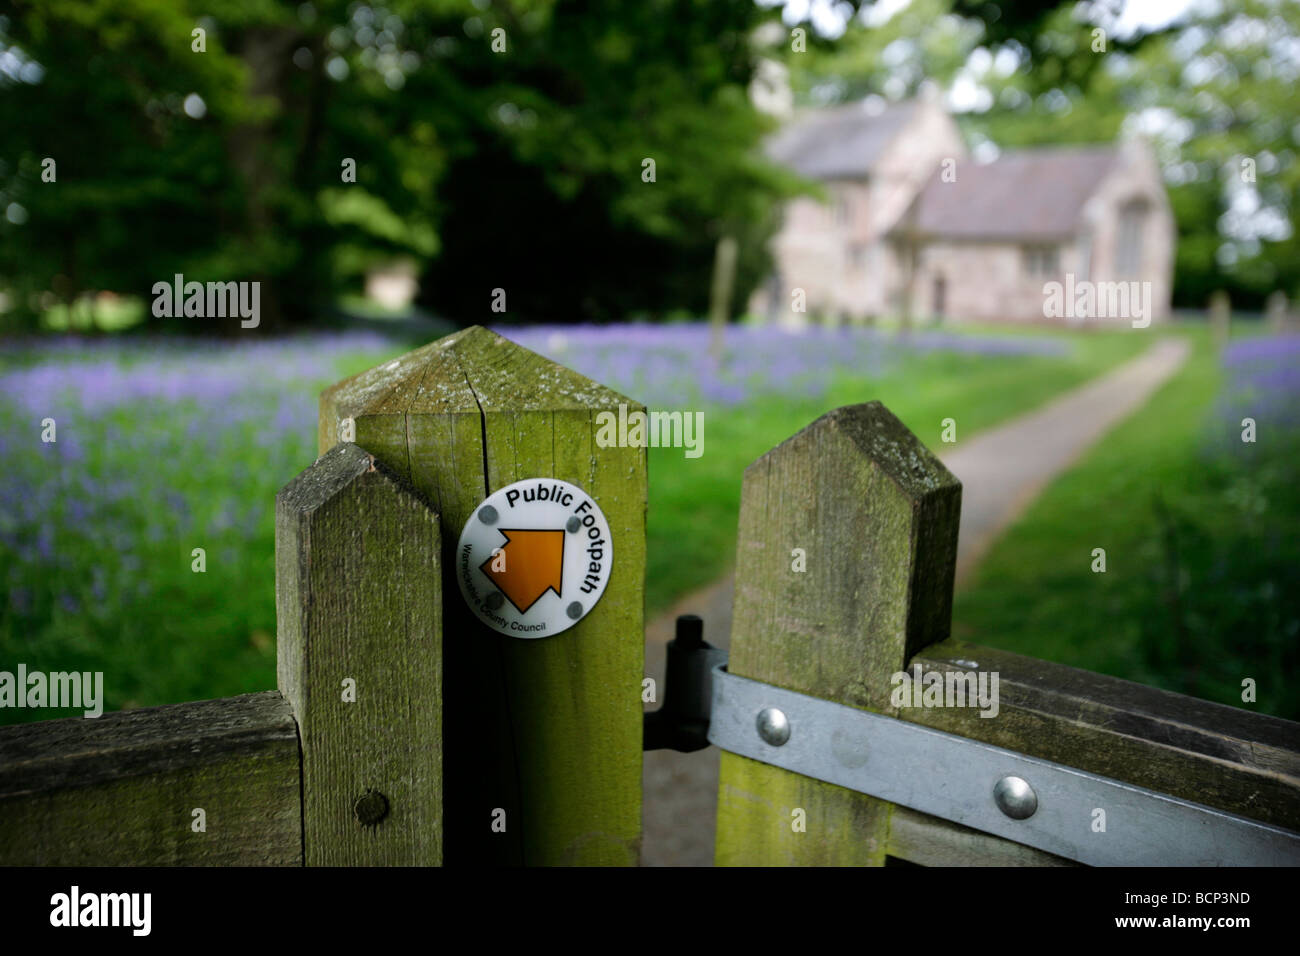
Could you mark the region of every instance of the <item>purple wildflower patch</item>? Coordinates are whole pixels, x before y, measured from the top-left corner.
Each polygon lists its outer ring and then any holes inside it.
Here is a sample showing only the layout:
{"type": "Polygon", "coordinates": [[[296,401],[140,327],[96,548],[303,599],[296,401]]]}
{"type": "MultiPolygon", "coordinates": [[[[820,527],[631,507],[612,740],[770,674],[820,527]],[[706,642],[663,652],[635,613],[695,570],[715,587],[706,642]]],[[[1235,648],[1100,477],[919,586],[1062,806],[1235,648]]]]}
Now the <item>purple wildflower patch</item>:
{"type": "MultiPolygon", "coordinates": [[[[10,598],[0,620],[0,661],[46,661],[61,667],[77,660],[111,666],[116,646],[146,639],[180,644],[202,606],[221,607],[221,593],[247,594],[272,587],[265,571],[272,542],[275,491],[315,458],[319,390],[346,374],[400,353],[401,345],[368,333],[236,343],[176,341],[87,341],[72,339],[0,346],[0,443],[6,466],[0,481],[0,586],[10,598]],[[208,566],[205,575],[191,571],[192,549],[205,548],[208,566]],[[54,419],[54,442],[43,442],[44,420],[54,419]],[[239,556],[231,563],[218,560],[226,550],[239,556]]],[[[122,695],[148,695],[149,668],[167,669],[167,658],[124,653],[113,684],[122,695]]],[[[274,628],[271,621],[230,621],[226,626],[237,641],[243,627],[274,628]]]]}
{"type": "Polygon", "coordinates": [[[1274,436],[1300,430],[1300,334],[1252,337],[1234,342],[1225,349],[1221,361],[1225,374],[1225,381],[1218,405],[1218,420],[1227,422],[1227,431],[1238,441],[1242,419],[1255,419],[1257,433],[1267,432],[1274,436]]]}
{"type": "Polygon", "coordinates": [[[633,323],[615,325],[525,326],[496,328],[499,334],[651,407],[678,407],[700,404],[732,406],[769,398],[822,397],[836,374],[846,373],[869,379],[887,372],[908,354],[942,351],[989,356],[1061,356],[1069,353],[1070,345],[1057,339],[1016,336],[975,336],[928,330],[902,337],[875,329],[813,327],[798,333],[767,327],[727,326],[724,347],[718,361],[710,355],[710,327],[705,323],[656,325],[633,323]]]}

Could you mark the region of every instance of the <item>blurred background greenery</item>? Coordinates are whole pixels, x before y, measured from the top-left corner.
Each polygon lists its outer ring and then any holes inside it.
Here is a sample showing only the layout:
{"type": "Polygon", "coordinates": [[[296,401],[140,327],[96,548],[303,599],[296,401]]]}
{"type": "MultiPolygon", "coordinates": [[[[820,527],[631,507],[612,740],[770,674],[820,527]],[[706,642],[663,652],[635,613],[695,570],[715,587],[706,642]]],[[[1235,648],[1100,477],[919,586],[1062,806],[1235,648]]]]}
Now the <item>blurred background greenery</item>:
{"type": "Polygon", "coordinates": [[[1280,0],[1095,3],[880,0],[873,4],[789,2],[478,0],[394,0],[388,3],[134,0],[16,0],[0,18],[0,322],[11,328],[37,328],[59,302],[85,315],[54,314],[53,323],[97,327],[169,322],[95,292],[144,299],[155,280],[175,274],[262,281],[264,323],[271,328],[318,323],[377,266],[405,259],[419,276],[420,306],[453,321],[473,321],[488,312],[489,291],[509,280],[513,318],[565,322],[704,314],[716,242],[726,234],[740,242],[735,311],[769,268],[764,248],[783,198],[813,186],[764,160],[756,146],[774,122],[755,108],[747,92],[764,62],[784,66],[798,104],[823,104],[875,94],[896,100],[912,95],[926,80],[940,83],[978,157],[981,147],[1111,142],[1127,123],[1149,134],[1158,146],[1180,230],[1174,305],[1199,308],[1220,287],[1239,305],[1257,308],[1279,287],[1295,299],[1299,170],[1294,104],[1300,7],[1280,0]],[[1241,183],[1240,159],[1257,162],[1257,182],[1241,183]],[[58,189],[41,180],[44,159],[55,159],[58,189]],[[646,158],[656,161],[654,188],[642,181],[646,158]],[[1107,32],[1106,54],[1095,53],[1097,28],[1107,32]],[[355,161],[355,183],[343,180],[346,160],[355,161]]]}
{"type": "MultiPolygon", "coordinates": [[[[937,82],[977,156],[1004,146],[1106,142],[1135,127],[1156,144],[1179,228],[1174,297],[1181,321],[1156,333],[1188,337],[1194,356],[1149,404],[1055,483],[994,549],[956,606],[959,635],[1240,706],[1241,678],[1261,680],[1257,710],[1300,718],[1295,676],[1300,635],[1300,346],[1295,335],[1258,321],[1270,294],[1299,294],[1300,132],[1293,93],[1300,76],[1300,4],[1284,0],[1094,3],[880,0],[873,4],[691,0],[509,0],[274,3],[269,0],[15,0],[0,13],[0,373],[0,588],[0,667],[105,670],[110,709],[226,695],[274,686],[273,502],[275,491],[315,458],[315,395],[325,386],[462,324],[493,322],[490,290],[508,285],[510,322],[540,324],[548,354],[641,399],[709,409],[708,455],[691,462],[671,448],[651,451],[649,612],[654,613],[728,568],[743,467],[830,407],[879,397],[933,447],[942,417],[960,408],[963,437],[1013,417],[1133,356],[1152,339],[1120,331],[953,329],[935,346],[814,330],[784,378],[767,373],[774,345],[734,329],[715,365],[701,364],[694,321],[705,314],[719,238],[739,241],[734,314],[770,268],[765,248],[786,198],[817,187],[766,161],[759,146],[776,122],[755,107],[749,93],[765,62],[783,67],[797,105],[828,104],[874,94],[895,101],[937,82]],[[174,276],[263,283],[260,328],[155,317],[147,305],[153,284],[174,276]],[[388,269],[414,278],[415,305],[398,313],[367,296],[367,278],[388,269]],[[1237,308],[1230,345],[1219,349],[1196,312],[1219,289],[1237,308]],[[647,322],[607,340],[621,361],[590,365],[595,347],[572,324],[647,322]],[[1112,571],[1093,576],[1079,560],[1104,538],[1112,571]],[[1260,420],[1259,443],[1239,442],[1241,415],[1260,420]],[[39,441],[45,417],[58,421],[58,442],[39,441]],[[193,548],[206,549],[206,572],[192,573],[193,548]],[[1093,52],[1096,29],[1107,31],[1107,55],[1093,52]],[[1258,166],[1254,184],[1239,176],[1245,158],[1258,166]]],[[[0,722],[52,715],[5,710],[0,722]]]]}

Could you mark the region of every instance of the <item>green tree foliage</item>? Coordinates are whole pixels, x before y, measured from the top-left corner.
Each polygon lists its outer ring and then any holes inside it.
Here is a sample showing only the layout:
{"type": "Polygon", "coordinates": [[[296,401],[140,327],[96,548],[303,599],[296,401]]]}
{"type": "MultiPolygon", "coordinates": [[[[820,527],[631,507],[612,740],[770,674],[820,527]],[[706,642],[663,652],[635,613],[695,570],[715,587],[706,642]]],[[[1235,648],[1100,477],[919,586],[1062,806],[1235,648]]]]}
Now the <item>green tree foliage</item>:
{"type": "Polygon", "coordinates": [[[1188,22],[1143,53],[1142,74],[1177,78],[1159,89],[1154,106],[1172,118],[1160,134],[1180,236],[1175,278],[1179,297],[1189,305],[1203,305],[1214,288],[1228,288],[1235,302],[1259,308],[1268,292],[1281,287],[1293,301],[1300,295],[1300,247],[1296,228],[1300,218],[1300,127],[1296,106],[1296,87],[1300,80],[1300,3],[1238,0],[1213,15],[1188,22]]]}
{"type": "Polygon", "coordinates": [[[202,280],[260,280],[264,324],[309,322],[372,265],[404,255],[423,263],[423,303],[465,322],[491,318],[492,289],[505,289],[509,317],[600,320],[704,309],[717,239],[734,235],[741,247],[734,310],[769,267],[762,246],[777,224],[781,201],[805,185],[763,161],[758,145],[771,124],[746,97],[758,56],[783,56],[804,102],[829,102],[877,92],[893,99],[913,94],[925,79],[977,81],[988,99],[961,118],[971,140],[1007,146],[1111,140],[1134,121],[1157,140],[1179,223],[1176,301],[1200,306],[1212,288],[1228,287],[1237,302],[1255,303],[1278,285],[1296,294],[1297,127],[1291,120],[1300,6],[1275,0],[1241,0],[1208,14],[1197,8],[1156,36],[1106,37],[1105,53],[1096,51],[1096,28],[1113,28],[1118,10],[1108,5],[915,0],[890,20],[854,23],[835,41],[807,27],[807,54],[780,43],[760,51],[754,37],[782,8],[701,0],[474,0],[316,0],[296,5],[257,0],[17,0],[0,20],[0,284],[10,308],[2,320],[31,322],[53,295],[71,303],[83,291],[108,290],[150,298],[152,285],[177,273],[202,280]],[[55,162],[57,182],[42,181],[46,158],[55,162]],[[1254,160],[1255,183],[1244,181],[1242,159],[1254,160]],[[195,52],[194,29],[205,30],[205,51],[195,52]],[[355,161],[355,181],[344,180],[344,161],[355,161]]]}
{"type": "Polygon", "coordinates": [[[1163,167],[1179,234],[1175,273],[1175,305],[1202,308],[1212,290],[1226,288],[1236,304],[1259,307],[1274,288],[1300,295],[1300,254],[1295,233],[1300,211],[1300,126],[1295,120],[1294,89],[1300,75],[1300,5],[1284,0],[1240,0],[1211,7],[1192,6],[1178,19],[1154,29],[1118,35],[1124,4],[994,4],[956,0],[914,0],[889,20],[871,27],[856,20],[835,45],[792,60],[794,87],[805,102],[835,101],[874,93],[895,99],[914,94],[924,81],[983,88],[975,104],[958,118],[970,142],[1007,147],[1101,143],[1135,132],[1151,140],[1163,167]]]}
{"type": "Polygon", "coordinates": [[[810,103],[849,101],[873,94],[897,100],[917,95],[924,81],[950,82],[985,35],[981,22],[954,14],[952,0],[914,0],[883,23],[869,25],[854,21],[838,41],[826,47],[813,48],[812,55],[789,57],[792,85],[799,98],[810,103]]]}
{"type": "Polygon", "coordinates": [[[17,19],[4,21],[0,34],[11,68],[0,74],[0,213],[0,266],[21,310],[33,294],[53,292],[68,300],[86,288],[146,291],[148,284],[181,267],[176,250],[210,251],[213,217],[230,213],[234,201],[216,121],[196,121],[185,114],[186,96],[197,96],[217,115],[239,113],[239,69],[231,57],[190,54],[192,19],[179,14],[167,0],[136,0],[110,5],[90,5],[70,0],[53,0],[17,10],[17,19]]]}
{"type": "MultiPolygon", "coordinates": [[[[595,0],[584,4],[534,4],[524,13],[496,3],[471,21],[473,34],[449,45],[443,68],[411,78],[420,98],[453,113],[446,125],[456,141],[443,191],[449,203],[442,219],[443,250],[426,275],[424,293],[431,307],[464,320],[490,318],[491,290],[502,287],[510,315],[530,318],[602,320],[681,309],[704,311],[716,241],[725,233],[740,240],[741,296],[767,270],[762,245],[775,225],[776,202],[793,191],[793,179],[762,161],[756,146],[769,125],[746,97],[754,63],[748,36],[767,14],[752,3],[721,4],[707,0],[595,0]],[[493,50],[492,36],[504,30],[505,52],[493,50]]],[[[455,24],[434,23],[433,28],[450,34],[455,24]]]]}
{"type": "Polygon", "coordinates": [[[422,150],[420,170],[407,169],[425,131],[411,123],[385,79],[360,64],[371,45],[355,51],[360,70],[348,80],[343,65],[328,73],[330,25],[348,18],[343,2],[299,6],[229,0],[179,6],[174,0],[126,0],[93,4],[72,0],[21,3],[0,25],[0,43],[31,68],[0,73],[0,126],[6,130],[0,168],[0,204],[20,211],[0,222],[0,270],[14,293],[15,314],[29,321],[50,289],[69,301],[84,290],[108,290],[150,297],[153,283],[183,272],[190,280],[261,280],[263,324],[272,326],[316,317],[348,276],[336,268],[340,251],[356,243],[373,252],[431,252],[432,179],[439,167],[437,149],[422,150]],[[346,203],[338,195],[343,157],[356,158],[358,176],[346,203]],[[42,181],[42,162],[54,159],[57,181],[42,181]]]}
{"type": "Polygon", "coordinates": [[[748,101],[752,29],[776,13],[751,5],[688,0],[613,2],[389,0],[386,5],[320,0],[298,5],[245,0],[81,2],[77,0],[20,1],[0,25],[0,43],[12,58],[0,76],[0,217],[0,282],[29,323],[52,291],[69,301],[88,289],[148,296],[153,283],[183,272],[191,280],[261,280],[264,325],[309,321],[368,266],[402,253],[427,262],[425,301],[453,318],[486,318],[492,288],[506,288],[512,317],[608,319],[680,308],[703,310],[715,242],[725,233],[741,240],[741,291],[766,271],[762,242],[774,227],[777,204],[798,186],[788,175],[764,162],[756,147],[770,124],[748,101]],[[41,182],[42,160],[56,162],[57,182],[41,182]],[[205,50],[195,51],[194,29],[205,30],[205,50]],[[344,178],[346,160],[355,161],[355,182],[344,178]]]}
{"type": "Polygon", "coordinates": [[[1128,131],[1146,135],[1162,163],[1179,234],[1175,270],[1175,305],[1203,308],[1213,290],[1228,289],[1234,302],[1259,309],[1270,292],[1280,287],[1293,298],[1300,290],[1300,259],[1295,226],[1300,213],[1300,127],[1295,123],[1294,86],[1300,76],[1300,5],[1266,0],[1243,0],[1210,12],[1196,9],[1159,32],[1118,44],[1108,34],[1101,50],[1094,31],[1109,20],[1081,21],[1062,9],[1043,24],[1037,43],[1095,63],[1094,69],[1065,71],[1087,79],[1082,83],[1047,84],[1041,71],[1024,66],[1008,76],[988,76],[998,106],[971,122],[981,133],[1004,145],[1108,141],[1128,131]]]}

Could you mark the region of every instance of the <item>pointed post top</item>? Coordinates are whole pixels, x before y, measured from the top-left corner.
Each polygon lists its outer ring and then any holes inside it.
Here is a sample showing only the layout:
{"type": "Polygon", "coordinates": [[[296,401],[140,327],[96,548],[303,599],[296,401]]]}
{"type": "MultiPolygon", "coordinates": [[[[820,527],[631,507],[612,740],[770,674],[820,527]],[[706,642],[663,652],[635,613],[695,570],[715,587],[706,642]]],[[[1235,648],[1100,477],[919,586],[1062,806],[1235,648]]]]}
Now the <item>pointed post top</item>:
{"type": "Polygon", "coordinates": [[[341,413],[353,417],[394,414],[437,414],[499,410],[522,411],[574,409],[616,409],[619,404],[640,408],[639,404],[613,390],[532,351],[487,328],[473,325],[329,387],[321,396],[341,413]]]}
{"type": "Polygon", "coordinates": [[[766,453],[750,465],[746,472],[770,467],[772,459],[800,453],[797,449],[823,435],[836,434],[846,437],[862,458],[873,464],[896,485],[912,501],[946,489],[960,488],[960,482],[931,450],[879,400],[856,405],[839,407],[825,414],[788,439],[766,453]]]}

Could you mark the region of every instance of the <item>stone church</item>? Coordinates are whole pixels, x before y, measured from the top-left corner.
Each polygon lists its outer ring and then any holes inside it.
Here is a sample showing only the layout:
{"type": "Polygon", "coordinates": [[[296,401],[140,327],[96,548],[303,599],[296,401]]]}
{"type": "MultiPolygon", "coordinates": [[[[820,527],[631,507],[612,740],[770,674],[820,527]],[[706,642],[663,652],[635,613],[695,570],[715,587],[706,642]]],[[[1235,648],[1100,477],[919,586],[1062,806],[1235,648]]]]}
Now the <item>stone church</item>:
{"type": "Polygon", "coordinates": [[[828,198],[800,197],[788,203],[772,248],[774,272],[749,301],[749,313],[796,329],[815,319],[858,321],[905,314],[920,322],[936,321],[1112,323],[1124,321],[1126,315],[1107,315],[1104,307],[1064,315],[1046,306],[1045,286],[1056,281],[1071,290],[1082,284],[1144,283],[1151,319],[1164,320],[1169,315],[1175,228],[1159,167],[1145,143],[1006,151],[990,163],[971,160],[956,124],[938,103],[928,98],[886,105],[877,98],[800,115],[767,143],[768,156],[822,185],[828,198]]]}

